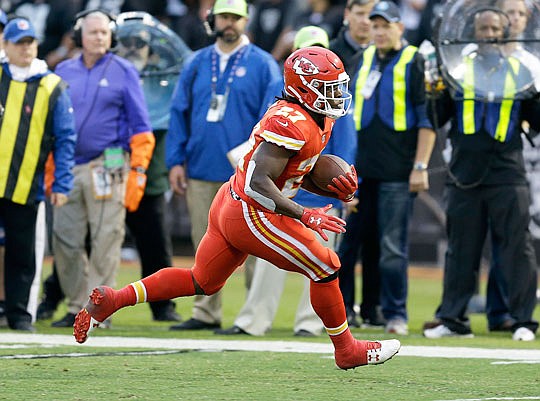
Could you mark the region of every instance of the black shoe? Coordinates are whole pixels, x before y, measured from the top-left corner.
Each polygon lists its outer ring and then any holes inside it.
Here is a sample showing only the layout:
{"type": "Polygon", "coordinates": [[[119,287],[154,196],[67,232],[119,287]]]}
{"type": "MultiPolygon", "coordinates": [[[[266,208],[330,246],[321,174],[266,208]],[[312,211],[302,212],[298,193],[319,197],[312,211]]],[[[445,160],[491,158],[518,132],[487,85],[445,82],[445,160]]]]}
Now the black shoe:
{"type": "Polygon", "coordinates": [[[301,337],[316,337],[316,334],[313,333],[309,331],[303,329],[296,331],[294,334],[294,336],[301,337]]]}
{"type": "Polygon", "coordinates": [[[387,322],[383,319],[375,318],[371,319],[369,318],[365,318],[367,319],[363,319],[363,323],[361,324],[361,328],[381,328],[385,327],[386,323],[387,322]]]}
{"type": "Polygon", "coordinates": [[[212,330],[221,328],[221,323],[207,323],[194,318],[190,318],[190,319],[180,324],[171,326],[169,330],[212,330]]]}
{"type": "Polygon", "coordinates": [[[0,328],[3,328],[8,327],[7,316],[6,318],[5,309],[5,305],[4,301],[0,301],[0,328]]]}
{"type": "Polygon", "coordinates": [[[155,321],[172,322],[181,322],[182,320],[181,316],[176,312],[173,306],[168,306],[164,308],[162,308],[164,309],[153,313],[153,320],[155,321]]]}
{"type": "Polygon", "coordinates": [[[347,319],[349,327],[353,327],[358,328],[360,327],[360,324],[354,314],[349,314],[348,316],[347,314],[347,319]]]}
{"type": "Polygon", "coordinates": [[[44,320],[51,319],[53,316],[56,310],[56,305],[52,305],[46,302],[41,302],[38,306],[36,316],[36,320],[44,320]]]}
{"type": "Polygon", "coordinates": [[[50,325],[53,327],[59,328],[64,327],[72,327],[74,324],[76,315],[72,313],[67,313],[62,319],[54,322],[50,325]]]}
{"type": "Polygon", "coordinates": [[[503,332],[511,332],[515,322],[513,319],[507,319],[503,321],[503,322],[496,326],[489,327],[489,331],[492,332],[498,332],[496,331],[503,332]]]}
{"type": "Polygon", "coordinates": [[[227,329],[220,329],[214,330],[214,334],[221,335],[249,335],[249,333],[248,333],[239,327],[235,325],[227,329]]]}
{"type": "Polygon", "coordinates": [[[18,321],[10,325],[11,329],[19,331],[34,332],[36,331],[35,327],[30,323],[32,322],[24,321],[18,321]]]}

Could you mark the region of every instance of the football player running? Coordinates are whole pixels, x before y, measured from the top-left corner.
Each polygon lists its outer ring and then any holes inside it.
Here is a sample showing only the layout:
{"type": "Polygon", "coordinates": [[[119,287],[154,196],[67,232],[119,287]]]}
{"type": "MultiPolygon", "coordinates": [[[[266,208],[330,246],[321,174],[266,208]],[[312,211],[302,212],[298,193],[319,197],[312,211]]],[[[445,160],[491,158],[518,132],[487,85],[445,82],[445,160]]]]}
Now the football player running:
{"type": "MultiPolygon", "coordinates": [[[[355,340],[348,327],[346,313],[338,283],[339,258],[333,250],[322,245],[316,239],[313,230],[326,239],[325,230],[338,233],[344,232],[345,220],[326,214],[329,207],[313,209],[305,208],[291,200],[303,182],[303,178],[312,168],[329,139],[335,119],[345,115],[350,104],[351,96],[347,89],[349,78],[340,59],[332,51],[319,47],[307,47],[292,53],[285,62],[284,69],[285,91],[283,97],[273,104],[253,130],[250,138],[251,150],[243,157],[230,181],[221,187],[210,209],[208,229],[197,250],[194,265],[191,269],[169,267],[118,290],[103,286],[94,289],[85,308],[78,313],[74,326],[74,337],[80,344],[85,341],[91,328],[95,327],[120,308],[138,303],[157,301],[198,294],[209,295],[218,291],[249,254],[265,259],[284,270],[297,272],[311,279],[310,291],[312,306],[322,321],[333,343],[336,366],[344,370],[364,365],[384,363],[400,350],[399,340],[369,341],[355,340]]],[[[353,167],[351,172],[334,179],[328,188],[335,198],[349,201],[357,188],[357,178],[353,167]]],[[[305,189],[320,192],[311,187],[305,189]]]]}

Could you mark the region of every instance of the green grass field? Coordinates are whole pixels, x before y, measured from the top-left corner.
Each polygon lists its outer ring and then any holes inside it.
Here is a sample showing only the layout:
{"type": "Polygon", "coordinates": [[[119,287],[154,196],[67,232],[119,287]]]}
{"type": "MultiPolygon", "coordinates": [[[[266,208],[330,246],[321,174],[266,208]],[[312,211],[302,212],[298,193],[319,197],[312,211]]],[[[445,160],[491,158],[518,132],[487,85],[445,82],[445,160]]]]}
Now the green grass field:
{"type": "MultiPolygon", "coordinates": [[[[58,400],[372,400],[540,400],[540,362],[502,364],[490,359],[475,359],[473,350],[470,358],[442,358],[399,355],[384,365],[364,367],[349,371],[341,371],[335,368],[331,354],[309,353],[227,351],[221,352],[185,351],[153,355],[119,355],[118,351],[149,351],[142,348],[100,348],[83,345],[46,346],[38,344],[4,343],[0,343],[0,400],[28,400],[33,399],[58,400]],[[48,354],[49,358],[9,359],[14,356],[48,354]],[[69,354],[91,354],[85,357],[73,357],[69,354]]],[[[278,341],[295,341],[330,344],[326,336],[312,339],[293,337],[292,325],[302,283],[297,276],[290,274],[272,332],[262,338],[217,336],[210,332],[173,332],[168,330],[169,324],[152,322],[148,306],[140,305],[119,311],[113,318],[113,329],[94,331],[93,336],[167,338],[211,340],[278,341]]],[[[511,340],[509,333],[487,333],[485,316],[473,315],[472,325],[476,336],[472,339],[425,340],[420,333],[423,321],[431,319],[440,297],[441,283],[438,277],[419,277],[411,274],[409,306],[411,334],[400,338],[404,346],[441,346],[456,347],[477,347],[495,349],[528,349],[536,351],[540,348],[539,340],[529,343],[518,343],[511,340]]],[[[236,314],[242,305],[245,294],[243,275],[239,273],[233,276],[224,289],[224,327],[232,325],[236,314]]],[[[127,264],[122,267],[118,279],[118,286],[139,279],[137,266],[127,264]]],[[[71,329],[52,329],[49,320],[35,324],[39,334],[71,334],[71,329]]],[[[377,339],[391,338],[380,331],[354,329],[353,333],[357,338],[377,339]]],[[[185,319],[191,316],[192,299],[177,300],[177,309],[185,319]]],[[[62,317],[66,309],[60,308],[54,318],[62,317]]],[[[9,330],[1,329],[0,336],[14,333],[9,330]]],[[[536,308],[535,318],[540,319],[540,308],[536,308]]],[[[50,268],[47,264],[46,275],[50,268]]]]}

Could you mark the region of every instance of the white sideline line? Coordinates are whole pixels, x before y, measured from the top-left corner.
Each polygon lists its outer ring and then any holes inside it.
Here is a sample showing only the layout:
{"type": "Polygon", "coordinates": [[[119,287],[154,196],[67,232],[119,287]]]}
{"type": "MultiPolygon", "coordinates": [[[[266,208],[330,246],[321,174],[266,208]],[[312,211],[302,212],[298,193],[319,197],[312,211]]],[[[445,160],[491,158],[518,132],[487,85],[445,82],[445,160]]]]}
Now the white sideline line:
{"type": "MultiPolygon", "coordinates": [[[[252,341],[236,340],[231,341],[158,338],[124,337],[90,337],[84,345],[78,345],[70,335],[23,334],[16,333],[0,333],[0,344],[36,344],[42,346],[48,346],[63,345],[85,347],[107,347],[130,348],[189,350],[201,350],[260,351],[333,354],[333,348],[330,342],[322,343],[286,341],[252,341]]],[[[464,347],[416,346],[402,346],[399,356],[487,359],[514,361],[540,362],[540,350],[526,349],[491,349],[464,347]]]]}
{"type": "Polygon", "coordinates": [[[462,398],[455,400],[435,400],[438,401],[490,401],[494,400],[498,401],[513,400],[540,400],[540,397],[536,396],[532,396],[534,397],[500,397],[478,398],[462,398]]]}

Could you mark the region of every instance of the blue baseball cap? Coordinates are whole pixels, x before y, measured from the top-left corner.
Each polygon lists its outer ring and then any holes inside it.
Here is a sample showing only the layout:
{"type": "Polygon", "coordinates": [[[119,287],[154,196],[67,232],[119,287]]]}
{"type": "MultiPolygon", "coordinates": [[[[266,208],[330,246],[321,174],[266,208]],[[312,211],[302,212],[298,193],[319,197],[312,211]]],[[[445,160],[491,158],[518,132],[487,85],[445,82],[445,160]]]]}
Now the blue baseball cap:
{"type": "Polygon", "coordinates": [[[375,17],[381,17],[388,22],[393,23],[398,22],[401,20],[399,8],[394,2],[388,1],[380,1],[375,5],[369,15],[369,19],[373,19],[375,17]]]}
{"type": "Polygon", "coordinates": [[[8,22],[8,19],[6,13],[2,10],[0,8],[0,25],[3,27],[5,27],[8,22]]]}
{"type": "Polygon", "coordinates": [[[4,29],[4,40],[16,43],[22,39],[26,37],[30,37],[34,39],[38,39],[37,38],[35,31],[32,25],[29,20],[22,18],[15,18],[8,22],[4,29]]]}

